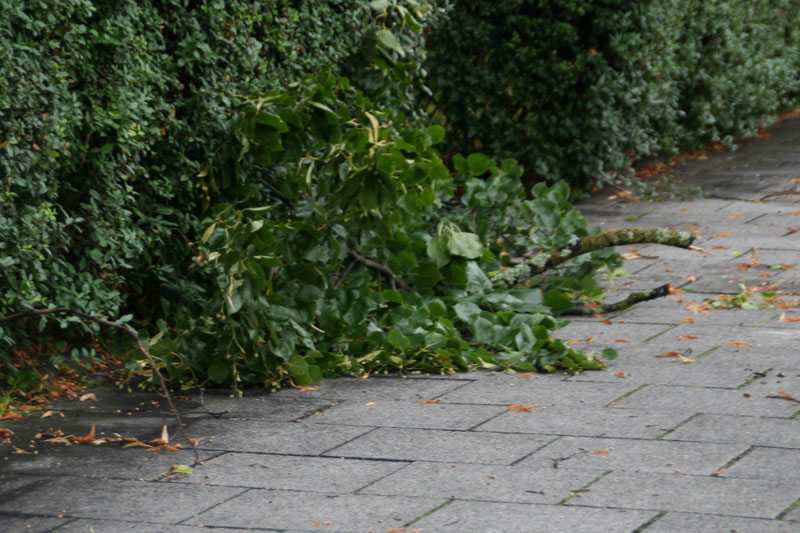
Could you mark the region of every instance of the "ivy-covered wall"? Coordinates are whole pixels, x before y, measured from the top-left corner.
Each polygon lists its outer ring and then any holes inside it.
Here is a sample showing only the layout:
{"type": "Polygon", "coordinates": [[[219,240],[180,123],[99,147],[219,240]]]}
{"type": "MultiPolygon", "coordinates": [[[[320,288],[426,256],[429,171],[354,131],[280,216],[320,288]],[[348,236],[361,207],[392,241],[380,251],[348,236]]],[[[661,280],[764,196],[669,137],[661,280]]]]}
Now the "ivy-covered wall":
{"type": "Polygon", "coordinates": [[[796,0],[641,0],[524,0],[512,2],[485,2],[478,0],[457,0],[446,23],[430,33],[428,68],[435,112],[447,124],[448,138],[444,149],[455,152],[476,149],[501,156],[517,158],[531,173],[548,180],[564,179],[579,187],[601,185],[624,173],[641,156],[670,154],[752,132],[759,120],[796,104],[800,86],[800,3],[796,0]]]}

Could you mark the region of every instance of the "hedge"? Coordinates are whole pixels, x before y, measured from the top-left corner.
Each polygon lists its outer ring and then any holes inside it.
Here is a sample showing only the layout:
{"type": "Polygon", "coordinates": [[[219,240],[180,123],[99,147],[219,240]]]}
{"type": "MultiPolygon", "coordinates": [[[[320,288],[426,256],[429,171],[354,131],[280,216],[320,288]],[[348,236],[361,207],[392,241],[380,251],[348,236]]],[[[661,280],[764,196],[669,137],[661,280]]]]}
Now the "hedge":
{"type": "Polygon", "coordinates": [[[448,19],[429,34],[427,64],[433,96],[429,103],[448,129],[448,140],[443,149],[452,152],[479,149],[501,157],[515,157],[539,179],[569,181],[574,187],[585,188],[608,183],[626,175],[632,163],[645,156],[666,156],[719,141],[730,143],[734,136],[752,133],[760,120],[796,104],[800,80],[800,3],[796,0],[722,0],[711,2],[692,0],[650,0],[633,2],[626,0],[523,0],[515,2],[456,1],[448,19]]]}

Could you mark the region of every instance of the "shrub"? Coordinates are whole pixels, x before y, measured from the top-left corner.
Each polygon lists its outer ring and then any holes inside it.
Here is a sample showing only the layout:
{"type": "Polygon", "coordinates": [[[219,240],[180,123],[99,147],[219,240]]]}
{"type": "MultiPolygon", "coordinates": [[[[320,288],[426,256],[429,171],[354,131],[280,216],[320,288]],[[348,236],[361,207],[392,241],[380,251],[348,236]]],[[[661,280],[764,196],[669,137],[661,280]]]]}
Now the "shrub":
{"type": "Polygon", "coordinates": [[[432,30],[428,41],[430,84],[435,112],[446,123],[449,138],[443,149],[453,152],[478,149],[503,157],[514,157],[540,178],[551,180],[564,179],[581,188],[604,184],[624,174],[632,162],[645,155],[669,154],[751,132],[760,120],[796,102],[800,65],[800,11],[795,0],[744,2],[733,0],[702,2],[691,0],[648,1],[534,0],[489,3],[470,0],[458,0],[446,23],[432,30]]]}
{"type": "MultiPolygon", "coordinates": [[[[65,306],[107,317],[133,314],[138,327],[147,329],[163,312],[162,299],[178,306],[204,297],[207,280],[190,268],[201,221],[216,200],[198,177],[225,136],[239,96],[258,94],[299,81],[304,73],[329,71],[348,75],[383,108],[390,104],[398,115],[413,109],[409,99],[420,73],[422,19],[432,7],[424,0],[395,5],[379,0],[227,2],[65,0],[60,2],[7,1],[0,12],[0,176],[0,315],[41,306],[65,306]]],[[[17,372],[9,363],[9,350],[24,338],[25,329],[0,326],[0,374],[17,372]]]]}

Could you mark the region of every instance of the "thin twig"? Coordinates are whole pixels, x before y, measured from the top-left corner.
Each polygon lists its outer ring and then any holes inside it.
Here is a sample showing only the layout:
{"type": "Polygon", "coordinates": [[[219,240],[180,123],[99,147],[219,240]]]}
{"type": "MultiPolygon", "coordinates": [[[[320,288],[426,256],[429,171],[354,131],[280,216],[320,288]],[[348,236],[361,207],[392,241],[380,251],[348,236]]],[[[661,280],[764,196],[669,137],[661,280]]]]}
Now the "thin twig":
{"type": "Polygon", "coordinates": [[[264,185],[268,188],[281,200],[285,203],[292,209],[294,209],[294,205],[293,201],[282,193],[277,187],[270,183],[264,178],[258,178],[258,181],[264,185]]]}
{"type": "Polygon", "coordinates": [[[617,302],[593,307],[581,306],[573,307],[561,314],[565,315],[584,315],[605,314],[626,309],[637,303],[654,299],[666,296],[669,292],[671,287],[668,283],[646,292],[631,293],[627,298],[617,302]]]}
{"type": "Polygon", "coordinates": [[[389,267],[366,258],[362,256],[353,250],[350,250],[348,253],[352,258],[369,268],[376,270],[382,273],[398,286],[407,291],[415,292],[415,289],[398,278],[389,267]]]}
{"type": "Polygon", "coordinates": [[[160,382],[162,395],[167,401],[171,410],[177,421],[179,432],[192,447],[195,458],[195,465],[199,463],[199,454],[195,443],[185,432],[180,414],[173,403],[171,396],[166,386],[166,382],[152,356],[143,345],[137,332],[127,326],[86,313],[68,308],[50,308],[30,310],[12,314],[0,318],[0,323],[22,319],[27,317],[58,314],[70,314],[85,320],[94,322],[100,325],[121,331],[133,339],[137,349],[147,358],[160,382]]]}
{"type": "Polygon", "coordinates": [[[337,280],[334,284],[334,288],[339,288],[342,286],[350,272],[351,272],[356,263],[356,260],[350,262],[343,272],[337,276],[337,280]]]}

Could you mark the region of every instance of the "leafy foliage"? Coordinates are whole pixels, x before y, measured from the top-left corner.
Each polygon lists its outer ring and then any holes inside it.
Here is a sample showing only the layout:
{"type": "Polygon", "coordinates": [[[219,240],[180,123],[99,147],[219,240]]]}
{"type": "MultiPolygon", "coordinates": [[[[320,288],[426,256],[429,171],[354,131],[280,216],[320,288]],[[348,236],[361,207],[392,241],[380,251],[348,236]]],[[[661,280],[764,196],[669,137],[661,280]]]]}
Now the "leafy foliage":
{"type": "Polygon", "coordinates": [[[671,155],[682,149],[695,148],[753,131],[758,121],[797,102],[800,65],[800,11],[795,0],[744,2],[733,0],[702,2],[691,0],[606,1],[574,0],[501,2],[457,1],[446,23],[432,30],[428,43],[430,82],[436,114],[448,127],[448,140],[443,149],[451,152],[478,149],[504,157],[513,156],[538,177],[553,180],[564,179],[576,186],[586,188],[625,177],[632,162],[647,155],[671,155]]]}
{"type": "Polygon", "coordinates": [[[589,234],[584,220],[568,202],[569,188],[564,184],[536,186],[533,199],[523,201],[522,169],[513,159],[498,163],[480,154],[456,158],[457,175],[451,176],[433,145],[442,140],[442,127],[392,122],[391,113],[375,111],[370,100],[343,78],[325,77],[302,84],[296,92],[276,91],[245,103],[239,112],[218,164],[206,170],[207,188],[222,199],[203,234],[200,270],[217,281],[209,303],[190,310],[177,325],[164,324],[151,349],[180,382],[209,379],[217,384],[276,384],[287,374],[299,386],[331,373],[377,371],[451,371],[483,364],[538,370],[600,368],[598,364],[552,338],[558,315],[572,304],[565,292],[590,292],[596,289],[590,274],[604,265],[616,265],[616,256],[597,254],[571,266],[560,278],[518,287],[494,287],[488,275],[504,266],[500,257],[519,256],[531,249],[557,247],[589,234]]]}
{"type": "MultiPolygon", "coordinates": [[[[0,12],[0,177],[0,315],[36,307],[66,306],[109,318],[132,313],[139,328],[147,328],[168,310],[160,306],[162,298],[175,307],[205,297],[204,279],[188,269],[193,252],[190,246],[212,201],[197,177],[225,135],[239,95],[259,94],[296,81],[308,72],[329,71],[350,76],[382,107],[389,103],[397,114],[410,113],[412,88],[421,75],[422,24],[439,13],[424,0],[401,3],[355,0],[331,2],[274,0],[221,2],[68,0],[48,3],[8,0],[0,12]]],[[[27,323],[0,327],[0,376],[19,372],[10,363],[10,352],[26,335],[49,326],[27,323]]]]}

